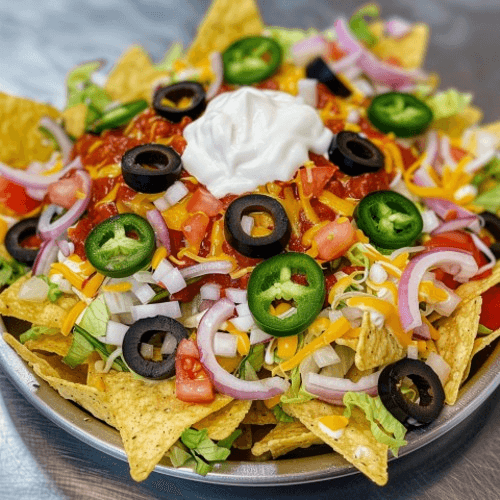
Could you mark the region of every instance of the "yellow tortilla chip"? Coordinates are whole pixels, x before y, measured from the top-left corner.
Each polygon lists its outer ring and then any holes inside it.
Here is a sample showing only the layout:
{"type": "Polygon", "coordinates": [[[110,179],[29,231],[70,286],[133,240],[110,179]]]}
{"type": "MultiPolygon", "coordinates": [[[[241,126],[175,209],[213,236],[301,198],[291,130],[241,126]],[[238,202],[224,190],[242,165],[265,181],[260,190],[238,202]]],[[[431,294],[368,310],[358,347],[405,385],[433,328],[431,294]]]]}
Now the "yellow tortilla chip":
{"type": "Polygon", "coordinates": [[[242,422],[244,424],[263,425],[272,424],[276,424],[277,422],[276,418],[273,411],[265,406],[264,401],[253,401],[253,403],[242,422]]]}
{"type": "Polygon", "coordinates": [[[138,482],[146,479],[168,450],[180,437],[183,431],[202,419],[225,406],[232,400],[228,396],[217,394],[214,403],[204,405],[182,402],[174,396],[175,381],[171,380],[150,383],[134,379],[130,373],[110,372],[105,379],[106,393],[116,426],[120,432],[129,461],[131,477],[138,482]]]}
{"type": "Polygon", "coordinates": [[[261,34],[264,28],[258,7],[254,0],[215,0],[211,5],[198,29],[197,35],[190,48],[187,55],[187,61],[195,66],[207,58],[214,51],[222,52],[233,42],[243,37],[261,34]]]}
{"type": "Polygon", "coordinates": [[[57,302],[53,303],[48,300],[41,302],[37,302],[22,300],[18,299],[18,294],[21,287],[31,276],[29,272],[27,275],[23,276],[0,294],[0,314],[25,320],[37,325],[51,327],[60,328],[67,314],[79,300],[74,296],[64,295],[59,298],[57,302]]]}
{"type": "Polygon", "coordinates": [[[471,300],[479,296],[490,288],[500,283],[500,262],[498,262],[493,269],[491,275],[481,280],[470,281],[459,286],[455,291],[458,296],[463,299],[464,302],[471,300]]]}
{"type": "Polygon", "coordinates": [[[16,168],[25,169],[29,163],[36,160],[44,162],[49,159],[53,151],[53,146],[45,144],[44,137],[38,130],[39,122],[42,117],[47,116],[55,119],[60,116],[60,112],[52,106],[27,99],[13,96],[0,92],[0,161],[16,168]]]}
{"type": "Polygon", "coordinates": [[[168,72],[156,70],[147,52],[140,46],[134,45],[124,52],[111,71],[105,85],[105,89],[113,99],[126,103],[138,99],[144,99],[151,103],[152,97],[152,86],[154,81],[160,78],[168,75],[168,72]]]}
{"type": "Polygon", "coordinates": [[[414,24],[409,33],[399,38],[384,35],[384,21],[378,21],[370,25],[370,29],[374,35],[378,37],[378,41],[370,50],[382,60],[395,58],[401,63],[404,68],[410,69],[414,69],[422,67],[427,51],[429,39],[429,29],[428,25],[421,23],[414,24]]]}
{"type": "Polygon", "coordinates": [[[360,338],[344,338],[340,337],[342,338],[336,339],[336,344],[341,345],[348,347],[356,351],[359,339],[360,338]]]}
{"type": "Polygon", "coordinates": [[[230,403],[220,410],[211,414],[193,425],[195,429],[200,430],[206,428],[208,432],[208,438],[215,440],[221,440],[231,435],[240,424],[250,409],[252,401],[236,400],[230,403]]]}
{"type": "Polygon", "coordinates": [[[85,128],[85,123],[87,112],[87,106],[85,103],[81,103],[66,109],[62,112],[62,116],[64,123],[65,128],[68,133],[76,138],[78,138],[84,134],[85,128]]]}
{"type": "Polygon", "coordinates": [[[300,404],[286,404],[282,407],[287,413],[297,418],[313,433],[339,453],[348,461],[377,484],[382,486],[386,484],[388,479],[387,465],[388,457],[388,446],[377,441],[372,434],[370,424],[363,413],[355,407],[348,424],[340,438],[334,439],[320,428],[319,421],[321,417],[329,415],[343,415],[344,407],[334,406],[315,400],[300,404]]]}
{"type": "Polygon", "coordinates": [[[468,363],[467,367],[463,376],[462,382],[466,380],[470,373],[473,358],[476,354],[484,349],[493,343],[496,339],[500,337],[500,329],[498,329],[487,335],[476,338],[474,341],[472,353],[468,363]]]}
{"type": "Polygon", "coordinates": [[[356,350],[355,361],[356,366],[361,370],[367,370],[400,360],[406,355],[406,351],[393,334],[386,328],[378,328],[373,325],[370,320],[370,313],[364,312],[361,330],[356,350]]]}
{"type": "Polygon", "coordinates": [[[457,401],[459,389],[461,384],[471,356],[478,327],[482,300],[480,296],[472,300],[459,305],[456,311],[449,317],[440,322],[438,330],[441,337],[435,342],[438,352],[448,364],[451,368],[450,374],[444,386],[444,390],[447,404],[452,405],[457,401]]]}
{"type": "Polygon", "coordinates": [[[66,355],[70,348],[72,343],[72,338],[68,336],[65,336],[60,333],[56,333],[52,335],[43,334],[38,339],[26,341],[24,344],[30,351],[37,350],[58,354],[62,357],[66,355]]]}
{"type": "Polygon", "coordinates": [[[450,117],[437,120],[432,123],[432,127],[442,131],[449,135],[452,138],[460,138],[465,130],[470,127],[477,124],[482,120],[483,112],[478,108],[474,106],[467,106],[464,110],[450,117]]]}
{"type": "Polygon", "coordinates": [[[243,450],[248,450],[252,448],[253,440],[252,428],[250,425],[242,424],[238,428],[242,430],[242,433],[236,440],[233,444],[233,448],[243,450]]]}
{"type": "Polygon", "coordinates": [[[324,442],[300,422],[279,422],[265,437],[253,445],[252,450],[252,454],[258,456],[270,451],[274,459],[298,448],[307,448],[316,444],[321,444],[324,442]]]}

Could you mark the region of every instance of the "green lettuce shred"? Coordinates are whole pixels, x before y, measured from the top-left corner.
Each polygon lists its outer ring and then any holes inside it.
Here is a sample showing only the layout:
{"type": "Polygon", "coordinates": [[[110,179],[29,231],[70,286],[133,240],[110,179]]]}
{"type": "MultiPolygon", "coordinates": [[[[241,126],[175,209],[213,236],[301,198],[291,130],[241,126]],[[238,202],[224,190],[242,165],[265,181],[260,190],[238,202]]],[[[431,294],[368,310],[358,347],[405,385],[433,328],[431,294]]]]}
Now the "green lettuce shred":
{"type": "Polygon", "coordinates": [[[278,404],[273,407],[273,412],[277,421],[279,422],[283,422],[287,423],[294,422],[294,418],[285,412],[282,407],[281,404],[278,404]]]}
{"type": "Polygon", "coordinates": [[[60,289],[58,284],[51,281],[50,280],[47,276],[41,275],[38,277],[48,284],[49,288],[49,289],[47,297],[49,301],[55,303],[63,293],[60,289]]]}
{"type": "Polygon", "coordinates": [[[7,259],[1,256],[0,257],[0,287],[10,285],[16,281],[21,277],[27,273],[29,269],[25,265],[20,263],[13,259],[7,259]]]}
{"type": "Polygon", "coordinates": [[[279,27],[271,27],[266,30],[269,32],[270,37],[277,41],[283,49],[283,59],[286,61],[290,61],[292,57],[291,50],[294,44],[306,38],[308,38],[318,34],[318,30],[311,28],[307,30],[295,29],[291,29],[279,27]]]}
{"type": "Polygon", "coordinates": [[[397,457],[399,448],[408,444],[404,439],[406,432],[406,428],[386,409],[378,396],[374,398],[365,393],[347,392],[343,398],[343,402],[346,407],[344,414],[345,417],[350,418],[352,412],[352,408],[356,406],[362,410],[371,424],[371,431],[376,440],[381,443],[388,445],[395,457],[397,457]]]}
{"type": "Polygon", "coordinates": [[[347,251],[346,256],[349,260],[353,266],[361,266],[365,268],[370,268],[370,262],[368,258],[361,249],[363,244],[359,242],[355,244],[347,251]]]}
{"type": "Polygon", "coordinates": [[[57,328],[42,326],[33,326],[28,330],[20,335],[19,341],[23,344],[28,341],[33,340],[37,340],[43,335],[53,335],[59,332],[57,328]]]}
{"type": "Polygon", "coordinates": [[[492,179],[497,182],[500,182],[500,158],[494,157],[475,175],[472,181],[473,185],[479,188],[482,183],[488,179],[492,179]]]}
{"type": "Polygon", "coordinates": [[[297,366],[291,371],[290,378],[290,387],[286,393],[282,395],[280,399],[281,403],[303,403],[315,398],[315,397],[307,392],[304,388],[302,382],[300,373],[299,366],[297,366]]]}
{"type": "Polygon", "coordinates": [[[492,189],[481,194],[474,200],[474,204],[482,207],[486,210],[495,213],[500,209],[500,183],[492,189]]]}
{"type": "Polygon", "coordinates": [[[183,53],[183,48],[182,43],[178,42],[172,44],[168,50],[165,54],[163,60],[154,66],[155,69],[161,71],[168,71],[172,70],[173,64],[176,60],[182,57],[183,53]]]}
{"type": "Polygon", "coordinates": [[[349,26],[354,35],[361,41],[370,47],[377,43],[378,39],[371,31],[365,18],[379,18],[380,10],[378,5],[373,3],[365,5],[356,11],[351,17],[349,21],[349,26]]]}
{"type": "Polygon", "coordinates": [[[237,374],[238,377],[244,380],[258,380],[257,372],[260,371],[264,363],[265,348],[265,344],[258,344],[251,346],[249,353],[244,357],[240,363],[237,374]]]}
{"type": "Polygon", "coordinates": [[[435,120],[437,120],[450,117],[462,111],[465,107],[471,103],[473,96],[471,93],[467,93],[459,92],[457,89],[451,88],[447,90],[439,92],[430,97],[425,100],[426,104],[431,108],[435,120]]]}
{"type": "Polygon", "coordinates": [[[96,337],[104,337],[106,334],[107,324],[110,318],[110,315],[103,295],[100,295],[87,307],[79,325],[93,336],[96,337]]]}
{"type": "Polygon", "coordinates": [[[490,329],[483,325],[479,324],[477,333],[481,335],[487,335],[492,333],[494,331],[490,329]]]}

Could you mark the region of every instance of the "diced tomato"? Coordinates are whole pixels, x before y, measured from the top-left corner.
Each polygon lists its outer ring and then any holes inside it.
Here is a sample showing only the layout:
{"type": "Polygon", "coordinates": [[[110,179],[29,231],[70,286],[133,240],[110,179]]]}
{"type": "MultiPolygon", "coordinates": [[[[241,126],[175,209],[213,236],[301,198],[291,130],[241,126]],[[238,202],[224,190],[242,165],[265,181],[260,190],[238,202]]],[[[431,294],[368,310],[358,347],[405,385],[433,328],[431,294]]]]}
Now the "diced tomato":
{"type": "Polygon", "coordinates": [[[454,146],[450,148],[451,157],[455,162],[459,162],[467,153],[466,151],[460,148],[454,146]]]}
{"type": "Polygon", "coordinates": [[[186,206],[187,211],[193,213],[198,212],[202,212],[211,217],[215,216],[223,207],[223,203],[204,188],[199,187],[194,193],[189,201],[186,206]]]}
{"type": "Polygon", "coordinates": [[[328,43],[327,48],[327,53],[328,57],[334,61],[336,61],[341,59],[346,56],[346,52],[342,50],[336,42],[332,41],[328,43]]]}
{"type": "Polygon", "coordinates": [[[198,247],[204,238],[210,221],[209,217],[203,213],[198,212],[192,215],[186,219],[182,226],[182,232],[190,245],[198,247]]]}
{"type": "MultiPolygon", "coordinates": [[[[488,262],[486,258],[479,250],[476,246],[470,234],[464,231],[459,230],[442,233],[433,237],[428,241],[423,244],[429,248],[440,248],[447,247],[460,249],[470,252],[473,256],[479,268],[488,262]]],[[[438,268],[435,272],[436,278],[452,289],[456,289],[460,283],[456,282],[451,275],[446,273],[438,268]]],[[[474,280],[483,278],[491,274],[491,271],[487,271],[473,278],[474,280]]]]}
{"type": "Polygon", "coordinates": [[[336,221],[332,221],[317,232],[313,239],[316,243],[318,248],[318,257],[323,260],[333,260],[341,256],[353,245],[356,240],[356,233],[350,221],[346,220],[346,221],[339,223],[336,221]]]}
{"type": "Polygon", "coordinates": [[[479,323],[484,326],[492,330],[497,330],[500,326],[500,316],[498,312],[500,308],[500,285],[495,285],[482,294],[482,308],[479,323]]]}
{"type": "Polygon", "coordinates": [[[0,177],[0,206],[6,207],[20,215],[24,215],[36,209],[42,202],[31,198],[23,187],[4,178],[0,177]]]}
{"type": "Polygon", "coordinates": [[[176,396],[180,401],[195,403],[211,403],[215,398],[215,393],[213,385],[207,373],[201,364],[199,353],[196,343],[192,340],[182,339],[177,348],[175,363],[176,375],[176,396]]]}
{"type": "Polygon", "coordinates": [[[384,62],[388,64],[394,66],[401,67],[403,66],[402,61],[398,58],[394,56],[391,56],[384,60],[384,62]]]}
{"type": "Polygon", "coordinates": [[[335,170],[333,166],[317,166],[310,169],[305,168],[298,170],[303,188],[304,195],[318,197],[320,196],[325,186],[331,178],[335,170]]]}
{"type": "Polygon", "coordinates": [[[70,209],[77,200],[76,195],[77,191],[83,188],[83,181],[79,176],[75,175],[68,178],[61,179],[49,185],[47,193],[49,201],[52,203],[65,208],[70,209]]]}

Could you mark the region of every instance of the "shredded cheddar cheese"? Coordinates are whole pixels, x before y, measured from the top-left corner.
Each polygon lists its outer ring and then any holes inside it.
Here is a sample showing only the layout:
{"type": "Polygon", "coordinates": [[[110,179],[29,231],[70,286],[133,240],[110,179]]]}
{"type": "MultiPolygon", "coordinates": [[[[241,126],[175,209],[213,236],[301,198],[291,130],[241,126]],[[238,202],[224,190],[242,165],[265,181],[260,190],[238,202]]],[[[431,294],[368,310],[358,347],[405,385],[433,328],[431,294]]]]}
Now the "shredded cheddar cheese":
{"type": "Polygon", "coordinates": [[[86,302],[80,301],[74,305],[65,318],[61,327],[61,333],[66,336],[70,333],[76,321],[80,315],[85,309],[87,306],[86,302]]]}

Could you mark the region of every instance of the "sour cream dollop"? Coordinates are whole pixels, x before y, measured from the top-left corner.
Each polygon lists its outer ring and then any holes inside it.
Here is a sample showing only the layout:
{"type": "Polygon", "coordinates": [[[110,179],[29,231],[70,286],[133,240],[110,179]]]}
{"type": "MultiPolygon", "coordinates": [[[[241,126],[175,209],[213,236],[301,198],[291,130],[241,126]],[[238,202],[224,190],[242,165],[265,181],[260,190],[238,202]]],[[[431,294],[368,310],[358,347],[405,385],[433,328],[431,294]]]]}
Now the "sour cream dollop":
{"type": "Polygon", "coordinates": [[[236,91],[224,93],[211,100],[202,116],[184,129],[184,136],[188,143],[182,157],[184,168],[206,186],[213,195],[219,198],[230,193],[236,195],[252,191],[260,185],[276,180],[285,181],[291,180],[298,168],[309,160],[308,151],[318,154],[326,153],[333,137],[332,132],[325,127],[314,108],[305,104],[302,99],[280,91],[260,90],[250,87],[243,87],[236,91]]]}

